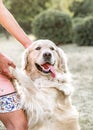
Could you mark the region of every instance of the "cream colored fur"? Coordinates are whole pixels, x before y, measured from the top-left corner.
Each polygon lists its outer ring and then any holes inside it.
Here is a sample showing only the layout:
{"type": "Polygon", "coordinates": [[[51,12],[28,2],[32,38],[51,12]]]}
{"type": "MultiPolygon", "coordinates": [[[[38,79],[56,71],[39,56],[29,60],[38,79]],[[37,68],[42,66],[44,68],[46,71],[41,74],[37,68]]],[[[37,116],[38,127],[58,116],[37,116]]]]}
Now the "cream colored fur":
{"type": "Polygon", "coordinates": [[[37,40],[28,47],[24,53],[23,58],[22,66],[22,70],[16,69],[13,73],[17,80],[16,85],[16,87],[21,98],[21,102],[24,110],[25,110],[27,115],[28,121],[29,130],[80,130],[78,122],[78,113],[74,106],[72,104],[71,99],[71,95],[73,92],[73,88],[70,82],[71,78],[70,79],[70,74],[68,70],[66,56],[62,49],[58,48],[52,41],[48,40],[37,40]],[[50,73],[46,74],[45,74],[36,69],[35,62],[41,65],[44,61],[44,60],[42,56],[45,52],[47,52],[51,53],[51,63],[54,63],[54,67],[56,76],[52,77],[50,73]]]}

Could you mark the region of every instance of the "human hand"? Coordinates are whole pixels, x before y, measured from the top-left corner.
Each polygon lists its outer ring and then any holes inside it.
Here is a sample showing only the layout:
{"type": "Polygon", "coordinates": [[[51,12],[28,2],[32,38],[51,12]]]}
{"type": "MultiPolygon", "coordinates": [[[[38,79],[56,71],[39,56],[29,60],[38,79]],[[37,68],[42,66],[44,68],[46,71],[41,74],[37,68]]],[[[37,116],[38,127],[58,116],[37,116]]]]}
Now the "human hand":
{"type": "Polygon", "coordinates": [[[14,68],[16,67],[14,63],[7,57],[0,53],[0,73],[6,76],[11,79],[12,78],[14,78],[14,76],[10,73],[9,68],[10,66],[14,68]]]}

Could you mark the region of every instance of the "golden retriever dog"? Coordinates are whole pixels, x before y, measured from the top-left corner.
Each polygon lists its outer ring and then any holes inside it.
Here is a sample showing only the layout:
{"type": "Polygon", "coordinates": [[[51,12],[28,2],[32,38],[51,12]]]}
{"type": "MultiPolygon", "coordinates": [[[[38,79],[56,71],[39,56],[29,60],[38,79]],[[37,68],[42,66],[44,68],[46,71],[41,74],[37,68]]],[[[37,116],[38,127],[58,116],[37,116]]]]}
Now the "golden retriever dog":
{"type": "Polygon", "coordinates": [[[17,80],[16,85],[16,87],[21,99],[22,106],[27,115],[28,123],[29,130],[80,130],[78,122],[78,113],[74,106],[72,105],[71,100],[71,95],[73,92],[73,88],[70,82],[71,79],[67,64],[67,59],[65,54],[63,50],[56,46],[52,41],[48,40],[38,40],[34,42],[25,50],[23,57],[22,68],[22,70],[16,69],[13,73],[17,80]]]}

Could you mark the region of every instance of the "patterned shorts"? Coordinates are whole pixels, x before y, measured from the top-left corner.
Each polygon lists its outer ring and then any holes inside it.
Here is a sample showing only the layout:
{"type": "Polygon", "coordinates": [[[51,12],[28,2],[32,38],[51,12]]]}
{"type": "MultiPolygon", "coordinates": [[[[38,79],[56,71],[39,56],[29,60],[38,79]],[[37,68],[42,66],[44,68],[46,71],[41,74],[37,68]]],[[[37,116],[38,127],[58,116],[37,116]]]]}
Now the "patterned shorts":
{"type": "Polygon", "coordinates": [[[20,98],[18,94],[16,93],[18,92],[12,92],[14,93],[10,93],[6,95],[0,96],[0,113],[11,112],[17,110],[22,109],[21,103],[20,102],[20,98]]]}

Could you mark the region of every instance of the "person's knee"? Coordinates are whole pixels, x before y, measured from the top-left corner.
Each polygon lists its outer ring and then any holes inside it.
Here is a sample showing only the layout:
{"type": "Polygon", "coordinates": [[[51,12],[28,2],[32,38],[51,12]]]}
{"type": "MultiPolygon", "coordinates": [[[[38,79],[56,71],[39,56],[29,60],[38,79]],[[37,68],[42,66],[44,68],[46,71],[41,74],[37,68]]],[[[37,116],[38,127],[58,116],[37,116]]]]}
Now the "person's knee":
{"type": "Polygon", "coordinates": [[[25,114],[22,110],[17,110],[19,111],[9,112],[11,113],[0,114],[0,119],[3,123],[5,126],[7,130],[28,130],[27,121],[25,114]]]}
{"type": "Polygon", "coordinates": [[[15,128],[15,130],[24,130],[28,130],[28,126],[26,118],[25,120],[21,118],[21,119],[17,121],[15,128]],[[17,128],[18,129],[16,129],[16,128],[17,128]]]}
{"type": "Polygon", "coordinates": [[[9,122],[6,127],[7,127],[7,130],[28,130],[27,121],[21,118],[21,119],[18,120],[14,122],[9,122]]]}

